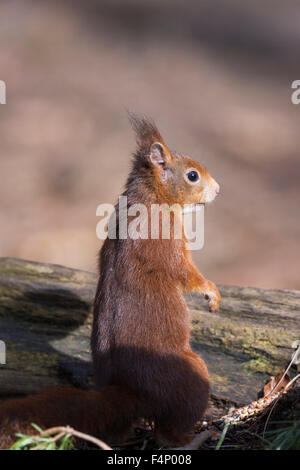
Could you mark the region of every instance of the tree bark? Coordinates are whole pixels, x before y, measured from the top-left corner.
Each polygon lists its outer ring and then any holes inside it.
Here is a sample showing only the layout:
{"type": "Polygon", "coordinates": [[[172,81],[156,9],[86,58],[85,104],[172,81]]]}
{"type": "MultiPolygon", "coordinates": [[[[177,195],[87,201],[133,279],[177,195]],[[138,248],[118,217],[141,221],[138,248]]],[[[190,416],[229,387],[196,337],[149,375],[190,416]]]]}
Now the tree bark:
{"type": "MultiPolygon", "coordinates": [[[[6,364],[0,365],[0,396],[6,396],[31,393],[54,386],[75,385],[81,387],[92,386],[92,372],[89,342],[92,317],[92,305],[98,275],[60,266],[0,257],[0,339],[6,344],[6,364]]],[[[191,340],[193,349],[204,358],[210,371],[213,394],[225,399],[230,399],[239,404],[255,399],[257,391],[262,387],[267,376],[276,374],[290,360],[292,342],[300,338],[300,291],[229,286],[219,286],[222,297],[221,310],[217,313],[208,313],[205,300],[197,294],[188,294],[186,299],[192,314],[192,329],[191,340]]]]}

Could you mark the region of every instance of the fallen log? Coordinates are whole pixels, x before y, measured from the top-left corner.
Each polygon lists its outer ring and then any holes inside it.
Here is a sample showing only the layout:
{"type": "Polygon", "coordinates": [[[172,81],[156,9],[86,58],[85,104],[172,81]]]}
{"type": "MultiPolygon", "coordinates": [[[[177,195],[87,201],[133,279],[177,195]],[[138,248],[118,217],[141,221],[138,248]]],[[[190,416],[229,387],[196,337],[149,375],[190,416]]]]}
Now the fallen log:
{"type": "MultiPolygon", "coordinates": [[[[92,314],[92,305],[97,279],[96,274],[55,265],[45,264],[9,258],[0,258],[0,340],[6,344],[6,364],[0,364],[0,397],[36,392],[54,386],[75,385],[81,387],[92,386],[92,372],[89,342],[92,314]]],[[[276,373],[284,367],[292,354],[291,344],[300,337],[300,291],[229,286],[219,286],[222,297],[222,304],[219,313],[209,313],[205,302],[199,294],[189,294],[186,299],[192,314],[192,348],[207,361],[212,381],[212,391],[216,396],[234,401],[238,404],[254,400],[267,375],[276,373]]]]}

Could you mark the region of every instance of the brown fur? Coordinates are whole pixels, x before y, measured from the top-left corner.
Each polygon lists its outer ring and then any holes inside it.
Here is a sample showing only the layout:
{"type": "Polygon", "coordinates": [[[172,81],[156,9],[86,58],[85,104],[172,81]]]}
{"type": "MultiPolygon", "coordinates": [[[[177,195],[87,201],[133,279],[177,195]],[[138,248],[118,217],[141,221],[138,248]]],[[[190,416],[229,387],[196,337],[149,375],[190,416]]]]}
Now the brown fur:
{"type": "MultiPolygon", "coordinates": [[[[88,392],[72,389],[58,390],[19,400],[9,401],[0,406],[0,442],[6,442],[4,436],[11,435],[14,429],[28,429],[29,422],[34,422],[44,427],[67,424],[105,439],[123,435],[137,417],[154,419],[157,438],[162,443],[183,444],[190,439],[189,435],[195,423],[202,417],[208,403],[209,385],[208,375],[205,363],[190,349],[190,317],[182,293],[186,291],[197,290],[204,293],[208,299],[210,310],[218,310],[220,296],[214,284],[203,277],[195,267],[186,248],[184,239],[178,240],[173,237],[169,240],[160,238],[156,240],[106,239],[100,253],[100,274],[94,307],[94,319],[91,342],[96,382],[99,388],[99,392],[88,392]]],[[[136,132],[138,146],[124,194],[128,199],[128,206],[140,202],[149,207],[154,203],[179,204],[205,202],[204,189],[209,188],[211,195],[218,186],[205,169],[188,157],[170,151],[153,122],[131,115],[131,121],[136,132]],[[191,168],[196,169],[201,176],[201,183],[192,185],[186,179],[185,174],[191,168]]]]}
{"type": "Polygon", "coordinates": [[[32,435],[37,434],[30,423],[35,423],[44,429],[61,425],[68,425],[82,432],[100,437],[105,435],[108,440],[113,442],[115,436],[121,436],[130,427],[131,421],[139,413],[137,397],[126,388],[119,389],[119,387],[110,386],[99,392],[82,390],[69,387],[51,390],[24,398],[18,398],[4,402],[0,407],[0,449],[9,448],[16,440],[15,433],[20,432],[32,435]],[[125,406],[127,414],[122,414],[125,406]]]}

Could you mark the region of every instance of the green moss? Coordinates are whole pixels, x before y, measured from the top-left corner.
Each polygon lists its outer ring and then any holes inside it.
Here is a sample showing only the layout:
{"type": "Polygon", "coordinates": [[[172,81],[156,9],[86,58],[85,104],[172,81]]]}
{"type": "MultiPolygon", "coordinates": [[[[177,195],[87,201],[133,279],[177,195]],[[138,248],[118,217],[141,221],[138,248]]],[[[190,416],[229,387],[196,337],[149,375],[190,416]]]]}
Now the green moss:
{"type": "Polygon", "coordinates": [[[249,365],[245,368],[249,371],[261,372],[264,373],[272,371],[286,360],[287,350],[296,338],[297,334],[296,330],[284,329],[281,327],[272,327],[262,324],[257,327],[250,323],[240,322],[236,319],[222,318],[200,318],[197,316],[193,322],[193,327],[191,335],[194,342],[204,344],[230,354],[234,354],[241,358],[249,356],[249,365]]]}
{"type": "Polygon", "coordinates": [[[263,357],[257,357],[256,359],[252,359],[248,361],[243,364],[243,369],[246,374],[259,373],[257,372],[270,375],[275,372],[274,371],[274,367],[272,363],[265,358],[263,357]]]}

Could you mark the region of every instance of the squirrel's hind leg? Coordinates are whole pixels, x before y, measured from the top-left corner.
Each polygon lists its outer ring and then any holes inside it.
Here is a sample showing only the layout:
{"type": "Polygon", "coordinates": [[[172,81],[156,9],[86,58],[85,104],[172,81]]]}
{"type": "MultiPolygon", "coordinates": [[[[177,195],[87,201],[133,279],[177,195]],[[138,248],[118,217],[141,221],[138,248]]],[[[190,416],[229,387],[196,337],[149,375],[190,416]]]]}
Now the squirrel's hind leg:
{"type": "Polygon", "coordinates": [[[161,377],[160,406],[160,410],[155,419],[155,436],[158,443],[165,445],[171,445],[182,446],[187,444],[194,439],[193,429],[196,423],[202,419],[208,403],[209,391],[209,386],[208,373],[204,361],[198,356],[190,350],[188,350],[173,360],[169,368],[167,378],[165,384],[161,377]]]}

